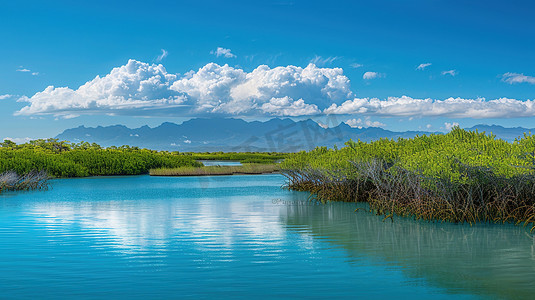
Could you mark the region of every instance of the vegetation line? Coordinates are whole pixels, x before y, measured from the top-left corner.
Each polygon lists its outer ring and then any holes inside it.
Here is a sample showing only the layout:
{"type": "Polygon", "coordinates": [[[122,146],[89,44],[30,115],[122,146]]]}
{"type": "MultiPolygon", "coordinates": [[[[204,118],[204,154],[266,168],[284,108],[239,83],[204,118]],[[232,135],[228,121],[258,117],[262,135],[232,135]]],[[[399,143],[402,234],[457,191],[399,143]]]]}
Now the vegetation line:
{"type": "Polygon", "coordinates": [[[214,166],[192,167],[186,167],[167,169],[151,169],[149,174],[152,176],[205,176],[228,175],[239,175],[262,174],[278,172],[280,169],[278,165],[274,164],[244,164],[240,166],[214,166]]]}
{"type": "Polygon", "coordinates": [[[367,202],[375,213],[384,215],[386,220],[393,214],[431,221],[466,222],[472,224],[479,222],[513,223],[528,226],[535,231],[535,137],[528,135],[512,143],[496,139],[493,135],[463,130],[457,127],[446,135],[434,135],[395,140],[383,139],[369,143],[349,141],[343,149],[335,150],[319,147],[312,151],[293,154],[281,164],[281,173],[288,178],[288,188],[314,193],[320,200],[367,202]]]}
{"type": "Polygon", "coordinates": [[[187,152],[183,153],[183,155],[190,156],[196,160],[217,160],[234,161],[238,161],[243,164],[247,163],[264,164],[272,164],[282,160],[288,157],[289,153],[267,152],[207,152],[201,153],[187,152]]]}
{"type": "Polygon", "coordinates": [[[86,142],[72,143],[55,139],[41,139],[18,145],[12,141],[6,140],[0,144],[0,172],[13,171],[19,174],[25,174],[37,170],[42,170],[52,177],[75,177],[121,175],[133,175],[148,174],[150,169],[168,169],[188,167],[193,168],[201,167],[202,163],[195,161],[200,159],[213,160],[237,160],[243,163],[254,163],[271,164],[286,157],[286,153],[274,153],[252,152],[239,153],[235,152],[227,153],[220,152],[192,153],[185,153],[162,151],[158,151],[127,146],[102,148],[99,144],[90,144],[86,142]]]}

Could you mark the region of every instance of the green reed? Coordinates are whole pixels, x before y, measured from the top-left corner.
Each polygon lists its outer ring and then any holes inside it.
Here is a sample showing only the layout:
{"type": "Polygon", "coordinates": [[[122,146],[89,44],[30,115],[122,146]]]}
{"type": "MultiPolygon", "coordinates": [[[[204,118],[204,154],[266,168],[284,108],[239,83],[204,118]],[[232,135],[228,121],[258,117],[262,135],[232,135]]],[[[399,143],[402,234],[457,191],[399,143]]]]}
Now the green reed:
{"type": "Polygon", "coordinates": [[[277,164],[245,164],[237,166],[214,166],[192,167],[169,168],[151,169],[149,173],[152,176],[205,176],[224,175],[247,174],[261,174],[277,172],[281,169],[277,164]]]}

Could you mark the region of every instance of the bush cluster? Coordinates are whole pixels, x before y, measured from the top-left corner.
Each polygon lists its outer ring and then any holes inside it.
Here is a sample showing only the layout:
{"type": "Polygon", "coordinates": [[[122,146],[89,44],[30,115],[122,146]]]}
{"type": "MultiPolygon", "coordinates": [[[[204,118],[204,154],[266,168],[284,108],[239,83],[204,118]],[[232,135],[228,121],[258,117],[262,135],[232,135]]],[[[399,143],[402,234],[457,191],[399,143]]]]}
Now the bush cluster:
{"type": "Polygon", "coordinates": [[[51,177],[76,177],[110,175],[132,175],[147,174],[150,169],[156,168],[199,167],[203,164],[197,162],[190,156],[163,151],[157,151],[126,146],[103,148],[95,143],[91,144],[85,142],[79,143],[70,143],[54,139],[38,140],[19,145],[7,140],[0,144],[0,172],[12,171],[18,174],[25,174],[35,171],[44,171],[51,177]]]}

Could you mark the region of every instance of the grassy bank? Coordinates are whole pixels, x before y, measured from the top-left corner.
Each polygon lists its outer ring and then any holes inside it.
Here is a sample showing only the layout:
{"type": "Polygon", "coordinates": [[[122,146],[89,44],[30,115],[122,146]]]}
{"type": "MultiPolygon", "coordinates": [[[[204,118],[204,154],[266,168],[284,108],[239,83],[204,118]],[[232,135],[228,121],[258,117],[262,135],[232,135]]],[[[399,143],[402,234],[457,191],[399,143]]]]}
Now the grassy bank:
{"type": "Polygon", "coordinates": [[[368,143],[349,141],[344,148],[337,150],[318,148],[309,152],[302,152],[292,155],[281,164],[282,172],[288,179],[288,188],[312,192],[321,200],[368,202],[375,213],[385,215],[385,219],[396,215],[413,217],[417,219],[457,222],[511,222],[535,227],[535,161],[535,138],[528,135],[512,144],[484,134],[456,128],[446,135],[432,135],[394,141],[386,139],[368,143]]]}
{"type": "Polygon", "coordinates": [[[186,167],[166,169],[150,169],[150,176],[207,176],[224,175],[247,174],[260,174],[271,173],[279,171],[279,166],[275,164],[244,164],[240,166],[214,166],[192,167],[186,167]]]}
{"type": "Polygon", "coordinates": [[[289,155],[288,153],[268,152],[209,152],[199,153],[188,152],[184,153],[181,153],[187,156],[190,156],[196,160],[223,160],[238,161],[242,163],[271,164],[275,163],[284,159],[289,155]]]}
{"type": "Polygon", "coordinates": [[[12,171],[0,173],[0,193],[4,191],[15,191],[26,190],[45,189],[49,186],[47,185],[48,175],[44,172],[37,172],[33,171],[23,175],[19,175],[12,171]]]}

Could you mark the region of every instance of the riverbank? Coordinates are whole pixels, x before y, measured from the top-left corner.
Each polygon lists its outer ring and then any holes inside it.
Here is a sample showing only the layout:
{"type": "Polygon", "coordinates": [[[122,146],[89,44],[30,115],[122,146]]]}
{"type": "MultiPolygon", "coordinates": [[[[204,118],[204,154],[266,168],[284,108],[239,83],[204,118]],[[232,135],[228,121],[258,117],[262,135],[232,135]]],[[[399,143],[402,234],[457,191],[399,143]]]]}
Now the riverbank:
{"type": "Polygon", "coordinates": [[[266,174],[278,172],[280,168],[278,164],[242,164],[244,165],[230,166],[218,166],[189,167],[173,168],[151,169],[149,173],[152,176],[207,176],[230,175],[247,175],[266,174]]]}
{"type": "Polygon", "coordinates": [[[289,179],[288,186],[292,190],[308,191],[316,195],[322,201],[369,202],[372,211],[389,219],[396,215],[431,221],[468,223],[472,224],[479,222],[521,224],[535,230],[535,137],[528,135],[512,143],[497,139],[493,136],[455,128],[449,134],[424,136],[408,139],[391,140],[383,139],[369,143],[349,141],[343,149],[318,148],[312,151],[296,153],[285,160],[281,165],[281,173],[289,179]]]}

